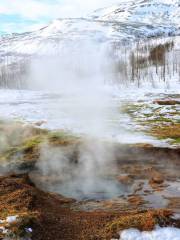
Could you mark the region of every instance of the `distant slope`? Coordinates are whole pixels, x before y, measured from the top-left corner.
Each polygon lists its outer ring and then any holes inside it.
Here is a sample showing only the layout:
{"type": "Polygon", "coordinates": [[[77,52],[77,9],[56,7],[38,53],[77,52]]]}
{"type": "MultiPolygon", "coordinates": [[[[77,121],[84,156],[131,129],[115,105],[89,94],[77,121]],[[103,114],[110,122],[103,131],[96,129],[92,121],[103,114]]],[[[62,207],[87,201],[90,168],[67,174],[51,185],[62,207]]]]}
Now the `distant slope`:
{"type": "Polygon", "coordinates": [[[95,11],[93,17],[99,20],[110,21],[117,21],[125,23],[137,23],[155,25],[159,26],[159,25],[179,27],[180,25],[180,1],[178,0],[138,0],[136,1],[133,0],[129,1],[124,1],[124,3],[110,7],[111,8],[106,8],[95,11]]]}
{"type": "Polygon", "coordinates": [[[55,20],[45,27],[37,31],[21,34],[16,34],[0,37],[0,54],[1,60],[4,56],[9,55],[14,56],[30,54],[49,54],[56,53],[66,46],[73,43],[78,45],[81,41],[85,40],[98,42],[129,41],[134,41],[135,39],[158,36],[179,35],[180,33],[180,5],[179,0],[138,0],[136,1],[133,0],[127,1],[118,5],[98,10],[94,12],[86,18],[64,19],[59,19],[55,20]]]}

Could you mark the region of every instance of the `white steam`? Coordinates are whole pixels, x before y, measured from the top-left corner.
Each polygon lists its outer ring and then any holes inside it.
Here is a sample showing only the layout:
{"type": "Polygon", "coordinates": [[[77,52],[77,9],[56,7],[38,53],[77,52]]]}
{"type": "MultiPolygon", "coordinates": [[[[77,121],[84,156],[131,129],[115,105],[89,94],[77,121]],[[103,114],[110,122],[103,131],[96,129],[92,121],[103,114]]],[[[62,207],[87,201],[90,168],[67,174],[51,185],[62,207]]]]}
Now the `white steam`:
{"type": "Polygon", "coordinates": [[[97,46],[95,43],[85,41],[75,46],[73,44],[62,50],[57,55],[40,58],[32,61],[29,78],[29,87],[60,94],[61,98],[60,102],[56,102],[51,107],[53,116],[57,116],[57,120],[61,117],[58,111],[57,104],[59,104],[59,108],[69,122],[69,128],[74,124],[79,131],[79,132],[87,134],[95,137],[99,137],[107,135],[110,126],[109,121],[111,115],[115,113],[115,111],[112,107],[112,97],[108,90],[108,84],[112,77],[110,68],[111,64],[108,58],[106,46],[102,45],[97,46]]]}
{"type": "Polygon", "coordinates": [[[78,152],[78,156],[74,156],[73,149],[69,148],[50,147],[48,144],[42,146],[41,151],[41,157],[35,166],[39,169],[39,173],[43,180],[39,182],[39,174],[37,183],[38,182],[42,188],[47,189],[52,192],[57,192],[64,195],[69,197],[73,197],[81,199],[88,198],[107,198],[116,196],[121,193],[121,187],[119,183],[114,181],[110,174],[109,169],[113,170],[112,161],[113,157],[112,153],[105,148],[103,144],[95,140],[87,140],[79,147],[78,152]]]}
{"type": "MultiPolygon", "coordinates": [[[[109,122],[110,116],[116,112],[110,107],[112,98],[107,90],[108,81],[111,76],[109,68],[110,64],[105,46],[101,45],[101,47],[89,42],[86,42],[77,46],[72,46],[52,57],[46,57],[32,61],[29,87],[34,87],[48,91],[55,92],[62,95],[61,101],[54,104],[59,104],[59,109],[63,110],[68,119],[76,123],[76,128],[85,135],[89,137],[79,146],[78,155],[75,160],[72,149],[53,147],[47,144],[42,146],[40,161],[36,164],[40,172],[48,180],[42,185],[51,191],[55,191],[69,196],[81,198],[94,197],[99,193],[99,197],[111,197],[114,193],[116,197],[119,192],[118,183],[112,181],[111,177],[107,178],[108,166],[112,163],[113,153],[111,150],[106,148],[106,144],[102,143],[106,139],[96,140],[99,138],[106,137],[111,127],[109,122]]],[[[56,107],[52,106],[53,116],[59,114],[58,111],[54,114],[56,107]]]]}

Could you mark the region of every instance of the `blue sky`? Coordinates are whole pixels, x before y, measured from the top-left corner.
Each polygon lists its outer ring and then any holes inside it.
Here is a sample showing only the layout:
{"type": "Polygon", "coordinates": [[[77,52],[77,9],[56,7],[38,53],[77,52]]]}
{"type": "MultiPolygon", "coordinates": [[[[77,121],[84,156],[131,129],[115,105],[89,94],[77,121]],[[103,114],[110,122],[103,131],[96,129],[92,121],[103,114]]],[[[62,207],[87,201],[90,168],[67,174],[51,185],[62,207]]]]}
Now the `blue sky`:
{"type": "Polygon", "coordinates": [[[45,25],[52,20],[57,18],[70,17],[76,17],[83,16],[87,14],[95,9],[106,6],[111,5],[118,2],[123,0],[0,0],[0,33],[4,33],[21,32],[36,30],[45,25]]]}
{"type": "Polygon", "coordinates": [[[64,17],[63,10],[64,7],[63,0],[12,0],[0,0],[0,31],[1,33],[8,32],[6,33],[17,32],[21,32],[35,30],[47,24],[51,20],[60,16],[64,17]]]}
{"type": "Polygon", "coordinates": [[[21,32],[33,30],[37,28],[38,29],[42,25],[46,24],[46,22],[50,21],[50,18],[43,17],[43,18],[32,20],[34,19],[29,19],[17,14],[0,14],[0,32],[4,33],[7,32],[9,33],[14,32],[21,32]]]}

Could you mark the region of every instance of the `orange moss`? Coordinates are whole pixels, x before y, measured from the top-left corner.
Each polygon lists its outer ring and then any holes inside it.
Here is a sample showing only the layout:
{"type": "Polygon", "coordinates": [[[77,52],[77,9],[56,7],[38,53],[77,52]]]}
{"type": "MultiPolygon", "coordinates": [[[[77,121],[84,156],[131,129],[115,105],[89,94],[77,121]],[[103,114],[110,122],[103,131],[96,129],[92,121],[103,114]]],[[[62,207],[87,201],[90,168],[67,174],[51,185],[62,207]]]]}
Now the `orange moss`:
{"type": "Polygon", "coordinates": [[[121,216],[121,218],[119,218],[111,223],[107,225],[104,232],[107,237],[105,237],[105,239],[109,239],[109,238],[123,230],[127,229],[134,228],[138,229],[142,231],[150,231],[154,229],[155,225],[159,224],[160,225],[165,225],[168,221],[169,223],[169,218],[172,214],[172,212],[168,210],[149,210],[140,213],[136,212],[137,213],[130,213],[127,215],[121,216]]]}
{"type": "Polygon", "coordinates": [[[180,138],[180,123],[173,123],[175,124],[166,125],[158,126],[154,126],[151,131],[154,136],[161,138],[170,138],[175,139],[180,138]]]}

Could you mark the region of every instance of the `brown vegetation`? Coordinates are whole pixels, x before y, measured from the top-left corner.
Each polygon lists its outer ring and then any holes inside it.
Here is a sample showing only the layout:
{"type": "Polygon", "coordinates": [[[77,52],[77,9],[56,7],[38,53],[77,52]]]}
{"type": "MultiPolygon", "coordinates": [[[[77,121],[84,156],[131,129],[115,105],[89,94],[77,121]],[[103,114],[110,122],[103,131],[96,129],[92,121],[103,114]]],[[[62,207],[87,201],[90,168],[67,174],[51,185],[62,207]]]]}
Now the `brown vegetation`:
{"type": "Polygon", "coordinates": [[[171,211],[165,210],[151,210],[136,212],[117,213],[100,211],[88,212],[71,210],[72,199],[68,199],[55,194],[46,193],[36,188],[27,175],[11,175],[13,176],[1,177],[0,180],[0,219],[4,219],[8,216],[17,215],[21,220],[14,223],[9,226],[9,229],[17,236],[18,234],[22,235],[27,227],[31,227],[33,231],[31,236],[33,240],[42,240],[46,239],[63,240],[70,240],[74,239],[79,240],[105,240],[105,239],[109,240],[120,231],[128,228],[135,227],[141,230],[152,230],[156,224],[163,226],[174,224],[179,227],[179,221],[171,219],[171,211]]]}
{"type": "Polygon", "coordinates": [[[158,126],[158,125],[153,127],[152,130],[151,129],[153,135],[158,137],[161,138],[169,138],[176,139],[180,138],[180,124],[178,123],[173,123],[175,124],[164,125],[164,126],[162,125],[158,126]]]}
{"type": "Polygon", "coordinates": [[[153,102],[154,103],[160,105],[173,105],[180,104],[180,100],[170,99],[158,99],[153,102]]]}

